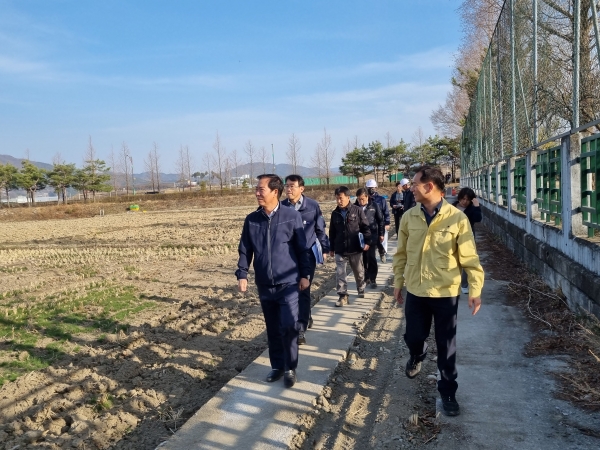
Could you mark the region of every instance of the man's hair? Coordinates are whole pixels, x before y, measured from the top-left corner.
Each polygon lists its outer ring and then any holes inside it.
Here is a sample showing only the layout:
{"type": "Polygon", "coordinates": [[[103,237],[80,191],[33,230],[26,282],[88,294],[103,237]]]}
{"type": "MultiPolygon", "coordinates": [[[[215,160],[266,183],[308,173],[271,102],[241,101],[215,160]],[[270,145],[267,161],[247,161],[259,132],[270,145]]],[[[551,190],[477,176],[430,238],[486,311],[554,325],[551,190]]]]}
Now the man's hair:
{"type": "Polygon", "coordinates": [[[288,181],[297,182],[298,184],[298,186],[304,186],[304,180],[302,176],[297,174],[293,174],[286,176],[285,180],[286,184],[288,181]]]}
{"type": "Polygon", "coordinates": [[[402,184],[401,183],[400,181],[399,181],[398,180],[395,184],[396,187],[402,184]]]}
{"type": "Polygon", "coordinates": [[[435,167],[427,166],[423,166],[416,170],[415,174],[420,173],[421,175],[420,179],[421,183],[426,183],[431,182],[442,192],[444,192],[445,186],[445,177],[440,169],[435,167]]]}
{"type": "Polygon", "coordinates": [[[369,197],[368,192],[366,188],[359,188],[356,192],[356,197],[358,197],[363,195],[369,197]]]}
{"type": "Polygon", "coordinates": [[[336,188],[334,192],[336,197],[337,196],[343,194],[349,197],[350,197],[350,190],[348,187],[344,186],[338,186],[340,187],[336,188]]]}
{"type": "Polygon", "coordinates": [[[276,190],[278,191],[278,197],[280,197],[283,191],[283,182],[281,178],[277,175],[273,174],[263,174],[256,177],[259,181],[263,179],[263,178],[267,178],[269,179],[268,186],[271,191],[276,190]]]}
{"type": "Polygon", "coordinates": [[[460,200],[463,198],[468,197],[468,198],[471,202],[476,196],[475,192],[470,188],[468,187],[464,187],[458,192],[457,199],[460,200]]]}

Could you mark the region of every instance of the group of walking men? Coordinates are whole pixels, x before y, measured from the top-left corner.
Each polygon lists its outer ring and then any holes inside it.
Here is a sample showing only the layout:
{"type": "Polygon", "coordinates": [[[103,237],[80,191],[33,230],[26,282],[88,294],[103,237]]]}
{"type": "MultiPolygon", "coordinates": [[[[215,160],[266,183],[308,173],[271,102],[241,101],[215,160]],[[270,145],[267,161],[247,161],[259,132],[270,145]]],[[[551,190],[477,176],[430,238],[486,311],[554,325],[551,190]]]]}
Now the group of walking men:
{"type": "MultiPolygon", "coordinates": [[[[329,237],[319,203],[303,195],[304,181],[300,175],[289,175],[284,182],[275,174],[259,175],[255,193],[259,208],[246,217],[240,241],[237,277],[239,291],[246,292],[249,267],[253,263],[258,294],[266,324],[271,370],[265,380],[273,382],[283,377],[285,387],[292,387],[296,382],[296,370],[298,363],[298,345],[306,343],[305,331],[312,326],[310,289],[317,263],[323,263],[328,255],[335,258],[338,299],[335,306],[348,305],[346,266],[350,264],[355,277],[358,296],[364,297],[366,288],[376,288],[377,266],[376,249],[383,264],[386,260],[390,214],[386,199],[378,193],[376,180],[368,180],[366,187],[357,190],[355,203],[351,202],[350,190],[343,185],[334,190],[337,206],[331,214],[329,237]],[[280,196],[285,191],[286,199],[280,202],[280,196]]],[[[422,167],[416,173],[412,181],[405,179],[397,183],[397,190],[390,199],[398,243],[393,259],[395,298],[400,305],[405,302],[406,332],[404,337],[410,352],[405,374],[412,379],[419,373],[421,365],[427,354],[427,344],[432,318],[435,322],[435,335],[438,353],[437,359],[440,376],[438,386],[444,410],[449,415],[458,415],[459,409],[456,399],[456,314],[463,270],[468,281],[468,302],[474,314],[479,310],[483,273],[475,248],[474,236],[467,216],[444,199],[444,176],[438,168],[422,167]],[[407,289],[406,302],[400,292],[405,285],[407,289]]]]}

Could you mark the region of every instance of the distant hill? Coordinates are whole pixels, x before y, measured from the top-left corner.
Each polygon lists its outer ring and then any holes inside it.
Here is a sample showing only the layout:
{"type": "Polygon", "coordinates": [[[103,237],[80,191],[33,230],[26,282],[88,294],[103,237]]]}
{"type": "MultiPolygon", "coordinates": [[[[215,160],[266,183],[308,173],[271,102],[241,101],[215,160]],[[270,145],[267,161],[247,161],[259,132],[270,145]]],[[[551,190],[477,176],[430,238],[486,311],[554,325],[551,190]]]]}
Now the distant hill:
{"type": "MultiPolygon", "coordinates": [[[[0,164],[10,164],[18,168],[21,168],[23,159],[18,158],[8,155],[0,155],[0,164]]],[[[34,161],[30,161],[31,163],[40,168],[50,170],[54,167],[50,164],[34,161]]]]}

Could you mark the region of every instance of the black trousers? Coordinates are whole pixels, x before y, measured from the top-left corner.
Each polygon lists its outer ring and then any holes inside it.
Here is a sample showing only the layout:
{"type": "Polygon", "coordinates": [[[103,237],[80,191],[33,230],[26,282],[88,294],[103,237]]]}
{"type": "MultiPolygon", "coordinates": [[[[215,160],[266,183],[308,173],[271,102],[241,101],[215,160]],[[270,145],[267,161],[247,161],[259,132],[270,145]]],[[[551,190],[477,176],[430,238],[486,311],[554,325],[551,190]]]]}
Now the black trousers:
{"type": "Polygon", "coordinates": [[[307,326],[309,320],[311,316],[311,297],[310,288],[312,284],[316,267],[316,259],[313,252],[311,251],[309,252],[310,274],[310,284],[308,288],[299,292],[299,316],[298,320],[301,325],[302,331],[306,331],[307,326]]]}
{"type": "Polygon", "coordinates": [[[266,325],[270,363],[272,369],[289,370],[296,370],[298,363],[298,331],[300,327],[298,323],[298,283],[290,283],[273,286],[265,285],[257,285],[259,297],[266,325]]]}
{"type": "Polygon", "coordinates": [[[402,216],[401,212],[397,214],[394,214],[396,236],[398,236],[398,232],[400,223],[402,216]]]}
{"type": "Polygon", "coordinates": [[[456,332],[458,300],[460,296],[439,298],[419,297],[407,292],[405,308],[406,332],[404,339],[410,351],[410,355],[415,357],[420,361],[425,359],[427,352],[426,340],[429,335],[432,319],[434,323],[435,336],[438,354],[437,363],[441,378],[438,382],[438,391],[443,395],[452,395],[456,392],[458,385],[456,381],[457,376],[456,363],[456,332]]]}
{"type": "Polygon", "coordinates": [[[363,264],[365,271],[364,279],[368,280],[372,283],[376,282],[376,278],[378,273],[377,254],[377,246],[374,244],[372,244],[367,251],[363,251],[362,255],[363,257],[363,264]]]}

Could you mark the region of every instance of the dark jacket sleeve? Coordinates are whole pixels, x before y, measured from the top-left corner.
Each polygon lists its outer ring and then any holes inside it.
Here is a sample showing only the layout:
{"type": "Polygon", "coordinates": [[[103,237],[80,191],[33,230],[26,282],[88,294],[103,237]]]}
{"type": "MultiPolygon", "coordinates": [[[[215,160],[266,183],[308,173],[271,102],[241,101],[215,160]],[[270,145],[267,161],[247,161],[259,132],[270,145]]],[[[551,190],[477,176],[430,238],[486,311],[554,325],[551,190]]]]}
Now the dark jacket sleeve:
{"type": "Polygon", "coordinates": [[[323,253],[328,253],[330,250],[330,242],[327,235],[325,231],[326,226],[324,218],[321,210],[319,206],[317,206],[316,211],[317,216],[315,220],[315,231],[318,239],[321,245],[323,253]]]}
{"type": "Polygon", "coordinates": [[[253,249],[249,233],[249,229],[248,216],[244,222],[243,228],[238,248],[239,257],[238,260],[238,269],[235,273],[237,279],[247,279],[249,268],[253,258],[253,249]]]}
{"type": "Polygon", "coordinates": [[[413,207],[416,206],[416,201],[413,193],[410,190],[404,193],[403,202],[403,208],[404,212],[413,207]]]}
{"type": "Polygon", "coordinates": [[[368,220],[362,208],[357,207],[359,220],[359,229],[362,234],[363,234],[364,240],[366,243],[370,242],[371,238],[371,232],[368,220]]]}
{"type": "Polygon", "coordinates": [[[336,239],[335,241],[336,236],[336,232],[335,228],[333,224],[333,216],[334,212],[331,213],[329,232],[330,252],[336,250],[332,247],[335,245],[336,239]]]}
{"type": "Polygon", "coordinates": [[[384,219],[385,225],[390,225],[390,214],[388,205],[384,198],[382,198],[383,201],[381,202],[382,208],[382,212],[384,219]]]}
{"type": "Polygon", "coordinates": [[[311,249],[307,247],[306,236],[304,230],[302,216],[298,213],[296,216],[296,220],[294,224],[294,236],[293,241],[298,261],[298,267],[300,278],[310,278],[310,264],[308,254],[311,249]]]}
{"type": "Polygon", "coordinates": [[[471,224],[479,222],[481,222],[483,217],[482,216],[482,212],[481,208],[477,206],[477,207],[472,204],[464,211],[467,216],[471,224]]]}
{"type": "Polygon", "coordinates": [[[381,211],[381,210],[377,204],[375,204],[376,209],[375,216],[375,220],[377,224],[378,233],[378,237],[381,237],[385,235],[385,225],[383,215],[381,211]]]}

